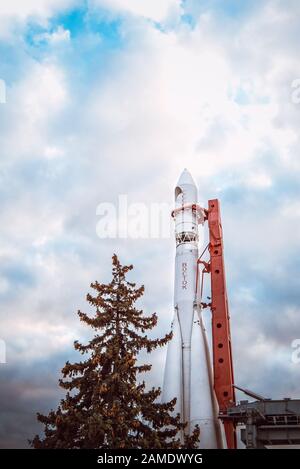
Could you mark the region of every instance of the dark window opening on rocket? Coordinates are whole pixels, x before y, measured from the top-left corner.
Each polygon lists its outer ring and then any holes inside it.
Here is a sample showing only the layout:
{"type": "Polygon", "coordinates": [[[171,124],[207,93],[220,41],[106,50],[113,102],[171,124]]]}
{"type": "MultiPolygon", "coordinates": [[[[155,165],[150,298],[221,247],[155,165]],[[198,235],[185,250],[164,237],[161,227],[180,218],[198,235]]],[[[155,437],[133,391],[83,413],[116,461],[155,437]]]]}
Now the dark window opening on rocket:
{"type": "Polygon", "coordinates": [[[183,191],[182,190],[178,185],[175,189],[175,199],[177,199],[180,194],[182,194],[183,191]]]}

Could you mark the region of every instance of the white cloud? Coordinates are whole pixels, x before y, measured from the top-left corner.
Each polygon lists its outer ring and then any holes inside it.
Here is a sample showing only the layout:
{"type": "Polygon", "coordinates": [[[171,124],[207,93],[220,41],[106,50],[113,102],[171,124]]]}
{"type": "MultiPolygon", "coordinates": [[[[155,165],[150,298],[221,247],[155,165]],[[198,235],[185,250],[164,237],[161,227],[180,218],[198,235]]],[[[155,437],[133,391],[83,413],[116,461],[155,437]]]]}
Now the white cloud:
{"type": "Polygon", "coordinates": [[[60,158],[64,156],[64,150],[56,146],[50,145],[51,146],[46,146],[44,153],[44,154],[47,159],[51,159],[60,158]]]}
{"type": "MultiPolygon", "coordinates": [[[[47,145],[47,139],[48,127],[55,118],[64,108],[68,102],[69,98],[63,70],[57,65],[45,62],[45,63],[32,62],[27,64],[27,69],[19,82],[14,83],[10,88],[10,98],[5,108],[6,128],[6,132],[0,133],[0,139],[3,151],[8,151],[10,155],[10,162],[16,158],[20,160],[24,158],[24,155],[31,157],[44,153],[47,145]]],[[[49,157],[49,148],[46,153],[49,157]]]]}
{"type": "Polygon", "coordinates": [[[6,278],[0,278],[0,294],[6,293],[9,289],[9,283],[6,278]]]}
{"type": "Polygon", "coordinates": [[[166,20],[171,15],[179,13],[181,1],[179,0],[153,0],[149,1],[135,0],[93,0],[92,5],[102,7],[117,13],[128,13],[133,15],[140,16],[150,19],[157,22],[161,22],[166,20]]]}
{"type": "Polygon", "coordinates": [[[245,177],[245,182],[247,186],[260,189],[264,189],[268,188],[272,186],[272,178],[267,174],[263,172],[254,172],[252,175],[250,171],[250,175],[245,177]]]}
{"type": "Polygon", "coordinates": [[[80,3],[80,0],[13,0],[9,1],[0,1],[0,39],[8,40],[12,41],[17,40],[19,36],[16,31],[21,30],[29,19],[34,21],[36,23],[46,27],[48,24],[48,20],[54,15],[80,3]]]}
{"type": "Polygon", "coordinates": [[[65,29],[61,26],[58,26],[56,30],[55,29],[52,33],[48,33],[48,32],[35,35],[33,40],[37,43],[45,41],[53,45],[64,42],[69,42],[71,37],[70,32],[70,31],[65,29]]]}
{"type": "Polygon", "coordinates": [[[0,4],[0,16],[7,17],[15,17],[23,19],[32,16],[40,18],[47,18],[55,12],[71,6],[75,4],[76,0],[11,0],[10,1],[2,2],[0,4]]]}

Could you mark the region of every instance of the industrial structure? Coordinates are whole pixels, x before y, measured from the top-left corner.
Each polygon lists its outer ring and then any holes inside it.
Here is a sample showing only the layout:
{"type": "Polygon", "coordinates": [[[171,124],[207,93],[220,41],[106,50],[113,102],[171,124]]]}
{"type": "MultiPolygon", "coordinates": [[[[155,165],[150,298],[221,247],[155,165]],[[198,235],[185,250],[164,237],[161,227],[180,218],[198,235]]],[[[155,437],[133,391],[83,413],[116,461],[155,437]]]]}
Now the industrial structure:
{"type": "Polygon", "coordinates": [[[234,386],[256,400],[251,402],[247,400],[242,400],[237,404],[226,409],[220,416],[224,421],[229,421],[242,427],[240,435],[242,441],[247,449],[268,448],[282,446],[295,447],[300,445],[300,399],[295,399],[285,398],[281,400],[273,400],[236,386],[234,386]]]}
{"type": "Polygon", "coordinates": [[[222,226],[219,200],[209,200],[207,208],[200,207],[198,203],[197,188],[190,173],[185,169],[181,175],[175,189],[175,208],[172,213],[175,223],[176,254],[175,263],[173,336],[168,347],[165,369],[163,389],[163,402],[177,397],[175,410],[186,424],[184,431],[189,435],[197,424],[200,428],[200,448],[226,448],[233,449],[237,447],[236,426],[242,424],[241,439],[248,448],[266,447],[276,444],[293,444],[300,443],[300,400],[273,401],[235,386],[234,381],[230,326],[224,262],[222,226]],[[212,365],[202,314],[203,308],[210,308],[212,315],[212,365]],[[240,389],[257,400],[253,402],[243,401],[236,403],[235,388],[240,389]],[[211,293],[208,304],[202,300],[204,279],[210,277],[211,293]],[[208,243],[200,255],[198,251],[199,239],[204,240],[203,231],[208,226],[208,243]],[[208,254],[208,260],[203,258],[208,254]]]}

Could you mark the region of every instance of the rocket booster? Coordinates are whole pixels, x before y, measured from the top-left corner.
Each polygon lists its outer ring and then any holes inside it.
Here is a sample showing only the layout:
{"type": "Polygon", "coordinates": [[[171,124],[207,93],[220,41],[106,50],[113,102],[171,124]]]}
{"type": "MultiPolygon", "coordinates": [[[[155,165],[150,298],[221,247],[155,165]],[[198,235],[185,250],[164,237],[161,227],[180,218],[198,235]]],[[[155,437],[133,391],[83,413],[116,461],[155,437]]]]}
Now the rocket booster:
{"type": "Polygon", "coordinates": [[[164,379],[162,400],[165,402],[177,397],[174,413],[180,413],[182,421],[187,423],[184,432],[190,434],[197,423],[200,428],[200,448],[223,448],[223,441],[220,422],[218,418],[218,407],[213,388],[211,363],[206,334],[202,319],[200,302],[197,297],[197,270],[199,230],[203,230],[203,219],[202,212],[197,205],[197,188],[190,173],[185,169],[181,175],[175,189],[175,208],[173,212],[175,223],[176,254],[175,261],[174,304],[174,317],[172,325],[173,336],[168,347],[164,379]]]}

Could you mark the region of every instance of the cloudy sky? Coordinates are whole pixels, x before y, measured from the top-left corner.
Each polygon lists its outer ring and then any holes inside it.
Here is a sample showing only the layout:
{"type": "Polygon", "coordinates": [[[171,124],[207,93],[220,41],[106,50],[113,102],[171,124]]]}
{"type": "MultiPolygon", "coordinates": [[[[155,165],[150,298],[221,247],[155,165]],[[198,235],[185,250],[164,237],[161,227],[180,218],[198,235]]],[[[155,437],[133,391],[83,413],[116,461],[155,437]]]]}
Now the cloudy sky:
{"type": "MultiPolygon", "coordinates": [[[[157,311],[160,320],[156,335],[168,332],[172,316],[174,240],[170,237],[135,239],[131,237],[108,239],[97,236],[98,204],[112,203],[124,221],[124,212],[118,209],[119,195],[127,196],[129,204],[143,204],[145,214],[152,203],[172,205],[174,184],[183,168],[188,167],[197,182],[202,203],[215,196],[221,200],[232,329],[236,384],[271,397],[300,397],[300,363],[292,359],[292,342],[300,337],[299,261],[300,193],[299,127],[300,121],[299,0],[283,0],[11,0],[0,4],[0,194],[0,339],[6,343],[6,363],[0,364],[0,447],[27,447],[27,440],[42,429],[35,421],[36,411],[46,412],[55,407],[62,395],[57,386],[59,372],[65,361],[78,359],[72,348],[73,339],[87,340],[89,333],[77,318],[76,309],[89,310],[84,300],[91,281],[109,281],[111,254],[115,251],[124,263],[134,263],[132,278],[145,284],[146,290],[142,305],[147,313],[157,311]]],[[[157,351],[153,357],[153,370],[148,378],[150,384],[161,385],[165,351],[157,351]]]]}

